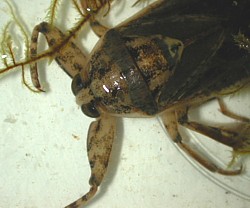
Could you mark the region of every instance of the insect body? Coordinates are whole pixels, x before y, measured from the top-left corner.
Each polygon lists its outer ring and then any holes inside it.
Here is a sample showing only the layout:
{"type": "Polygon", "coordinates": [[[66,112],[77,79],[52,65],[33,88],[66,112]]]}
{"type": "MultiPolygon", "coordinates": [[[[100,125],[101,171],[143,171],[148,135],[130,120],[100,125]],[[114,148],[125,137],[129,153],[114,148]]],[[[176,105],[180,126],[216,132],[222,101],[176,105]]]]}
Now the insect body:
{"type": "Polygon", "coordinates": [[[89,84],[86,86],[82,83],[80,75],[73,78],[72,88],[74,93],[78,99],[78,103],[82,105],[83,112],[88,115],[90,111],[95,110],[92,116],[99,115],[96,111],[101,112],[108,112],[112,114],[124,114],[143,115],[148,116],[156,114],[162,110],[157,103],[159,92],[166,80],[173,74],[175,67],[181,56],[183,46],[181,42],[171,38],[158,36],[152,37],[126,38],[127,40],[122,39],[119,33],[114,30],[109,30],[105,35],[102,43],[90,58],[88,66],[90,71],[89,76],[89,84]],[[93,97],[91,101],[86,104],[86,90],[90,91],[88,96],[93,97]],[[110,43],[111,38],[114,42],[110,43]]]}
{"type": "MultiPolygon", "coordinates": [[[[246,132],[236,132],[229,128],[218,128],[204,125],[188,120],[188,109],[212,99],[218,99],[222,111],[229,116],[248,124],[250,119],[239,116],[227,111],[220,97],[225,94],[234,92],[250,82],[250,54],[247,48],[247,38],[241,41],[237,34],[242,33],[246,37],[250,37],[250,14],[248,10],[250,2],[246,0],[239,1],[237,5],[232,2],[225,0],[216,1],[212,0],[159,0],[134,17],[112,29],[108,29],[102,25],[92,16],[90,21],[94,31],[101,37],[91,54],[87,57],[83,54],[73,41],[64,41],[68,38],[56,28],[44,21],[33,29],[30,59],[37,59],[37,42],[39,33],[44,34],[51,49],[58,48],[53,55],[58,63],[72,79],[72,90],[85,115],[98,119],[90,124],[87,142],[88,157],[91,170],[90,189],[88,193],[67,207],[78,207],[87,203],[95,194],[102,181],[107,169],[113,142],[116,132],[116,121],[118,116],[148,117],[158,115],[162,118],[163,122],[173,141],[203,166],[212,171],[227,175],[236,175],[241,173],[241,168],[233,170],[226,170],[219,167],[211,161],[198,153],[182,141],[182,136],[177,127],[181,125],[210,137],[230,147],[239,155],[250,152],[250,137],[246,132]],[[240,47],[237,41],[244,45],[244,47],[240,47]],[[57,47],[63,43],[64,47],[57,47]]],[[[41,90],[35,62],[31,62],[31,72],[33,84],[37,89],[41,90]]],[[[83,8],[86,2],[82,1],[83,8]]]]}

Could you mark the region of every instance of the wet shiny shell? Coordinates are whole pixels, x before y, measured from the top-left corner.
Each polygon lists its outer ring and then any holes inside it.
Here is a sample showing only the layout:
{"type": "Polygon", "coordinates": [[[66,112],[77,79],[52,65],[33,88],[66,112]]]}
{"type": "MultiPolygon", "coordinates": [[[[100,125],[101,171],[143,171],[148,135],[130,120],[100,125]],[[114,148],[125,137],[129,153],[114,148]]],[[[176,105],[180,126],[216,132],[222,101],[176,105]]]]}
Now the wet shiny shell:
{"type": "Polygon", "coordinates": [[[106,34],[99,42],[96,46],[92,54],[88,64],[89,68],[90,88],[95,98],[98,107],[105,111],[115,114],[134,114],[138,113],[148,115],[155,115],[160,109],[158,108],[157,101],[162,86],[169,78],[173,73],[176,65],[181,55],[183,48],[183,44],[178,40],[167,37],[158,36],[146,37],[122,37],[114,30],[110,30],[106,34]]]}

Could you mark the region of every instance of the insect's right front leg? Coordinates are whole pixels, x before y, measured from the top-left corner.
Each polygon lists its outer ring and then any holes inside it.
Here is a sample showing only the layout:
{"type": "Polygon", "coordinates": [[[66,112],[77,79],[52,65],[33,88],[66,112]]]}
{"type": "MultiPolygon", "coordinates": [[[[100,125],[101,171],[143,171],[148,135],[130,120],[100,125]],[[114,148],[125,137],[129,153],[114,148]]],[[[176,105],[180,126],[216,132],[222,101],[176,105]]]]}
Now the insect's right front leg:
{"type": "MultiPolygon", "coordinates": [[[[59,29],[52,25],[46,22],[42,22],[33,29],[31,40],[30,51],[30,60],[37,58],[37,49],[39,33],[41,33],[45,36],[51,51],[49,53],[45,53],[44,56],[47,57],[47,56],[51,59],[55,59],[59,65],[71,78],[75,76],[79,71],[84,70],[86,62],[86,57],[76,45],[73,41],[69,40],[67,36],[62,33],[59,29]]],[[[39,79],[37,68],[37,63],[35,62],[30,65],[30,69],[32,82],[35,88],[41,91],[43,91],[40,84],[39,79]]],[[[87,82],[87,72],[86,76],[81,78],[87,82]]],[[[38,54],[41,56],[44,54],[38,54]]]]}
{"type": "Polygon", "coordinates": [[[91,175],[89,180],[90,188],[89,192],[87,193],[76,201],[67,206],[66,208],[72,208],[81,207],[89,202],[92,197],[94,196],[104,177],[107,170],[108,166],[114,138],[116,133],[116,118],[110,115],[102,114],[98,120],[91,123],[88,134],[87,145],[88,157],[91,170],[91,175]]]}

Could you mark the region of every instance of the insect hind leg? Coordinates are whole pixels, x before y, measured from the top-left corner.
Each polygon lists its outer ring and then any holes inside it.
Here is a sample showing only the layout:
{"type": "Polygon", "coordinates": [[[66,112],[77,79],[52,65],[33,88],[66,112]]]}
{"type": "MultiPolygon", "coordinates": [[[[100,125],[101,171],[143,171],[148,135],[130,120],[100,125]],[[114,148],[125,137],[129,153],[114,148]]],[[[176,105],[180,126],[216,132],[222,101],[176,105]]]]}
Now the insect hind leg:
{"type": "Polygon", "coordinates": [[[231,118],[239,121],[244,122],[250,123],[250,119],[246,117],[238,115],[233,112],[229,110],[224,102],[221,98],[217,98],[220,108],[220,112],[224,115],[231,118]]]}
{"type": "MultiPolygon", "coordinates": [[[[242,169],[242,167],[236,170],[230,170],[224,169],[219,167],[210,160],[200,153],[195,150],[189,145],[187,144],[183,141],[181,133],[179,131],[178,126],[181,125],[190,129],[197,131],[197,129],[191,128],[194,122],[189,122],[187,116],[187,112],[188,112],[186,108],[182,108],[184,109],[180,109],[169,112],[164,113],[161,117],[165,127],[167,130],[172,140],[186,153],[194,159],[200,164],[212,172],[216,172],[225,175],[237,175],[241,173],[242,169]]],[[[198,124],[198,125],[199,127],[204,125],[198,124]]]]}
{"type": "Polygon", "coordinates": [[[241,116],[238,115],[232,112],[227,110],[226,105],[221,101],[219,101],[221,107],[224,115],[239,121],[241,122],[233,123],[228,125],[224,125],[220,127],[204,125],[197,122],[191,121],[188,120],[187,113],[183,116],[179,117],[179,124],[191,130],[199,133],[204,135],[233,149],[233,156],[238,155],[243,155],[250,154],[250,123],[248,118],[241,116]]]}

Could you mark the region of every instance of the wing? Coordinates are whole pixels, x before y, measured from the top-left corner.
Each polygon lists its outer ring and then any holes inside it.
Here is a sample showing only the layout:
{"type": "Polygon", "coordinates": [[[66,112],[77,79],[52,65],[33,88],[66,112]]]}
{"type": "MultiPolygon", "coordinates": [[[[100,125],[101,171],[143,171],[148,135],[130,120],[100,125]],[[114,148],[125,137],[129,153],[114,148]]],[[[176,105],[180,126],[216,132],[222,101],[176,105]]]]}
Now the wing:
{"type": "Polygon", "coordinates": [[[182,103],[191,102],[196,97],[203,99],[208,99],[223,93],[235,91],[235,89],[239,88],[250,80],[250,55],[249,51],[241,49],[236,44],[233,37],[240,31],[248,37],[250,37],[250,14],[249,10],[250,6],[250,1],[246,0],[237,1],[234,5],[231,1],[225,0],[160,0],[125,22],[119,25],[115,28],[125,37],[134,36],[147,36],[159,34],[175,38],[180,40],[184,43],[185,47],[181,60],[177,67],[174,75],[166,82],[161,91],[159,99],[160,105],[165,108],[177,103],[182,103]]]}
{"type": "MultiPolygon", "coordinates": [[[[169,107],[174,104],[189,103],[204,101],[219,96],[235,92],[240,89],[245,85],[250,83],[250,53],[239,49],[240,48],[228,40],[224,40],[222,46],[217,50],[215,55],[209,57],[202,62],[197,63],[195,59],[196,55],[191,53],[187,50],[174,75],[165,84],[162,90],[159,100],[162,106],[169,107]]],[[[199,54],[199,48],[197,48],[197,54],[199,54]]]]}
{"type": "Polygon", "coordinates": [[[198,32],[203,31],[209,27],[213,26],[218,25],[218,18],[225,18],[225,15],[223,15],[218,11],[224,6],[225,8],[225,0],[207,0],[203,1],[199,0],[159,0],[154,3],[143,10],[134,16],[130,18],[116,27],[116,29],[120,31],[123,36],[147,36],[151,35],[160,34],[176,38],[180,40],[184,38],[191,37],[198,34],[198,32]],[[216,8],[219,13],[216,18],[215,14],[214,8],[216,8]],[[207,2],[212,2],[210,3],[207,6],[207,2]],[[221,7],[218,2],[222,3],[221,7]]]}

